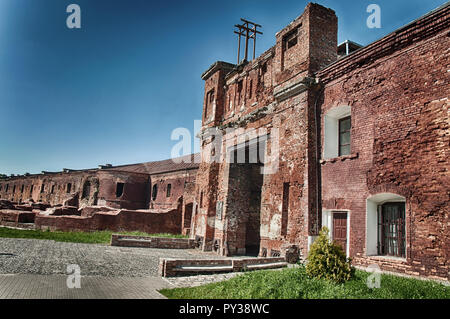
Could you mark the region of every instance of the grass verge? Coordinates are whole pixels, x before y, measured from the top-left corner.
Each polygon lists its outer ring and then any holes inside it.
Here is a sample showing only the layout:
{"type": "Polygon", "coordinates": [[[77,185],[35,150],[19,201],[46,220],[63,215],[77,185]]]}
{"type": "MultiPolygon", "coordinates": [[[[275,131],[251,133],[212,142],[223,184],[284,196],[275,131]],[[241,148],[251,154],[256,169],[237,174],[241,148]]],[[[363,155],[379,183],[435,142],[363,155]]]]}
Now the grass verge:
{"type": "Polygon", "coordinates": [[[12,229],[10,228],[0,227],[0,238],[20,238],[37,239],[52,240],[62,242],[88,243],[101,244],[109,244],[113,233],[116,234],[157,237],[186,238],[186,236],[163,233],[157,234],[149,234],[141,232],[118,232],[106,231],[84,232],[79,232],[75,231],[71,232],[53,231],[31,230],[12,229]]]}
{"type": "Polygon", "coordinates": [[[284,269],[280,271],[273,271],[269,270],[249,272],[226,281],[197,287],[187,288],[164,289],[159,292],[171,299],[450,299],[450,288],[439,283],[435,282],[382,274],[380,288],[367,288],[367,277],[372,274],[357,269],[354,278],[342,284],[336,284],[323,279],[308,278],[304,267],[296,268],[284,269]]]}

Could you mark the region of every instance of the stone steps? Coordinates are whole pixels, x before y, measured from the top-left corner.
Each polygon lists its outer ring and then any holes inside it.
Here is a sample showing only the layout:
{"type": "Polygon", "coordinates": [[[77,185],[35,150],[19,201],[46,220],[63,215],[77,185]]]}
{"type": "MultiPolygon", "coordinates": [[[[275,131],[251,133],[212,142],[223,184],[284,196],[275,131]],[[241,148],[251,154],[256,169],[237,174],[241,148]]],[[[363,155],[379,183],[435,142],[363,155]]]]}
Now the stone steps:
{"type": "Polygon", "coordinates": [[[273,257],[269,258],[258,258],[214,259],[208,260],[204,259],[190,260],[163,258],[160,261],[159,274],[164,277],[171,277],[180,275],[197,274],[210,274],[228,272],[235,272],[259,270],[285,268],[288,264],[283,257],[273,257]]]}
{"type": "Polygon", "coordinates": [[[247,265],[246,269],[249,270],[257,270],[272,269],[283,268],[288,266],[287,262],[276,262],[276,263],[258,264],[251,265],[247,265]]]}
{"type": "Polygon", "coordinates": [[[175,269],[178,272],[199,273],[207,273],[226,272],[230,272],[234,271],[231,265],[212,265],[208,266],[181,266],[175,269]]]}
{"type": "Polygon", "coordinates": [[[193,239],[183,238],[159,237],[134,236],[128,235],[124,235],[112,234],[111,239],[111,246],[133,247],[148,248],[175,249],[191,249],[195,247],[195,242],[193,239]]]}

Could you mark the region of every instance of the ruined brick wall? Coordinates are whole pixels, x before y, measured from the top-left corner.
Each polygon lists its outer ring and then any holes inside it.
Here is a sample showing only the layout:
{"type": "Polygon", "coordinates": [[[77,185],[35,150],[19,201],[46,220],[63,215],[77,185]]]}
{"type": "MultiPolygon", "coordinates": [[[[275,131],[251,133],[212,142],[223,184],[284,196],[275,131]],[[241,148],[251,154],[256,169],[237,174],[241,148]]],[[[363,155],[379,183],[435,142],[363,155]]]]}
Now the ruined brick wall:
{"type": "Polygon", "coordinates": [[[325,85],[320,105],[322,118],[322,145],[324,141],[324,115],[334,108],[341,106],[351,106],[351,155],[322,161],[322,204],[324,210],[344,210],[350,213],[350,242],[349,253],[359,265],[378,264],[383,269],[439,278],[449,279],[449,231],[449,152],[449,99],[450,94],[448,68],[450,64],[449,12],[447,8],[391,35],[341,60],[317,74],[325,85]],[[379,193],[393,193],[406,198],[406,259],[367,256],[367,199],[379,193]]]}
{"type": "MultiPolygon", "coordinates": [[[[260,235],[260,248],[275,254],[280,252],[285,244],[296,244],[306,250],[308,237],[316,234],[318,218],[314,218],[318,213],[314,204],[317,200],[314,192],[310,192],[308,188],[315,187],[314,168],[315,163],[308,156],[310,147],[314,147],[314,134],[307,132],[314,126],[315,114],[310,105],[312,93],[307,92],[313,81],[310,77],[319,66],[327,65],[336,55],[336,41],[337,19],[333,11],[314,4],[308,4],[304,13],[276,35],[276,45],[251,62],[236,66],[228,74],[229,66],[217,63],[201,76],[205,81],[205,95],[213,88],[223,91],[224,100],[215,102],[216,110],[221,118],[210,115],[203,117],[202,145],[202,162],[198,174],[191,237],[199,236],[203,238],[203,249],[208,250],[212,248],[225,255],[244,252],[245,233],[239,225],[249,220],[238,207],[246,207],[252,195],[244,196],[243,187],[249,175],[236,176],[230,186],[230,165],[226,163],[211,163],[210,159],[226,154],[229,148],[257,137],[270,136],[265,145],[269,155],[275,154],[270,150],[279,147],[279,166],[276,171],[264,175],[261,190],[260,235]],[[229,129],[265,129],[265,132],[251,136],[243,132],[223,138],[207,129],[213,127],[222,133],[229,129]],[[310,27],[320,19],[322,28],[310,27]],[[288,198],[283,194],[288,188],[289,194],[288,198]]],[[[256,228],[249,224],[251,229],[256,228]]]]}
{"type": "Polygon", "coordinates": [[[150,181],[150,177],[146,174],[125,172],[108,170],[98,172],[99,184],[98,205],[116,208],[137,209],[141,209],[148,208],[150,181]]]}
{"type": "Polygon", "coordinates": [[[69,199],[82,190],[84,181],[88,178],[92,177],[95,173],[88,171],[83,172],[55,173],[50,173],[39,175],[35,175],[11,178],[6,180],[0,181],[0,198],[9,200],[18,203],[25,202],[31,199],[35,202],[40,202],[52,205],[60,204],[69,199]]]}
{"type": "Polygon", "coordinates": [[[197,169],[192,170],[182,170],[173,172],[169,172],[151,175],[151,186],[149,190],[150,202],[150,208],[155,209],[170,209],[176,207],[178,199],[184,196],[186,196],[185,204],[192,195],[193,190],[185,187],[195,181],[197,169]],[[156,198],[154,198],[154,193],[153,193],[155,185],[157,186],[156,198]]]}
{"type": "Polygon", "coordinates": [[[181,213],[179,209],[175,209],[167,212],[158,212],[142,211],[124,210],[114,213],[98,212],[90,217],[80,216],[47,216],[39,214],[35,216],[35,225],[37,229],[45,229],[65,231],[95,231],[100,230],[123,231],[139,231],[149,233],[168,233],[177,234],[181,233],[181,213]]]}
{"type": "Polygon", "coordinates": [[[21,225],[19,224],[28,223],[33,223],[35,219],[35,213],[30,211],[7,210],[6,209],[4,210],[0,210],[0,225],[4,226],[13,227],[18,227],[21,225]]]}
{"type": "Polygon", "coordinates": [[[39,202],[51,205],[61,205],[70,200],[70,205],[83,207],[94,205],[105,205],[117,208],[139,209],[148,207],[148,198],[149,176],[145,174],[107,170],[108,171],[96,170],[87,170],[83,171],[78,171],[51,173],[11,178],[0,182],[0,198],[8,200],[17,203],[27,202],[31,199],[35,202],[39,202]],[[123,194],[117,198],[116,193],[117,182],[122,182],[125,184],[123,194]]]}

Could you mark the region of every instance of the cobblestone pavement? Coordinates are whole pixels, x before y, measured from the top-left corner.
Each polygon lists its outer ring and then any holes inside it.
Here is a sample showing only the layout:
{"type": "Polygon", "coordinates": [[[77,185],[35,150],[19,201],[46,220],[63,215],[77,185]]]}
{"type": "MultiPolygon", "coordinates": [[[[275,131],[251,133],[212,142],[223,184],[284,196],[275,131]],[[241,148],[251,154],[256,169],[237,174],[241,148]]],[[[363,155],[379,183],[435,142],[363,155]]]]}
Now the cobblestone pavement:
{"type": "Polygon", "coordinates": [[[171,258],[218,258],[217,255],[207,254],[192,250],[159,249],[118,247],[103,245],[55,242],[50,240],[18,239],[0,238],[0,299],[30,299],[54,299],[67,298],[72,299],[121,298],[166,298],[157,292],[164,287],[173,287],[170,283],[157,275],[160,257],[171,258]],[[67,267],[70,263],[79,265],[81,274],[81,288],[67,289],[67,267]]]}
{"type": "Polygon", "coordinates": [[[21,239],[0,238],[0,274],[31,274],[44,275],[67,274],[67,265],[76,264],[80,266],[82,276],[127,277],[136,277],[157,276],[159,261],[160,257],[169,258],[218,258],[218,255],[206,254],[194,250],[139,248],[120,247],[103,245],[57,242],[49,240],[21,239]]]}

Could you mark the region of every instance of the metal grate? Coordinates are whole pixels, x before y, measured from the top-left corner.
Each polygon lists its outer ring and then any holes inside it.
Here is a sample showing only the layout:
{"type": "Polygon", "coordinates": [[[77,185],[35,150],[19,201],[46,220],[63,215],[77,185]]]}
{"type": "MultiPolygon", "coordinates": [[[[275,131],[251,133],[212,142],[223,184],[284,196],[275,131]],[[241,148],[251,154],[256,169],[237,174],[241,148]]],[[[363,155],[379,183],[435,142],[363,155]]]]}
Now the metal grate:
{"type": "Polygon", "coordinates": [[[267,257],[267,248],[265,248],[263,247],[261,251],[261,257],[267,257]]]}
{"type": "Polygon", "coordinates": [[[272,248],[271,253],[271,257],[280,257],[280,251],[276,250],[273,250],[272,248]]]}
{"type": "Polygon", "coordinates": [[[380,206],[378,212],[378,254],[382,255],[400,257],[405,257],[406,246],[405,235],[405,203],[387,203],[380,206]]]}

